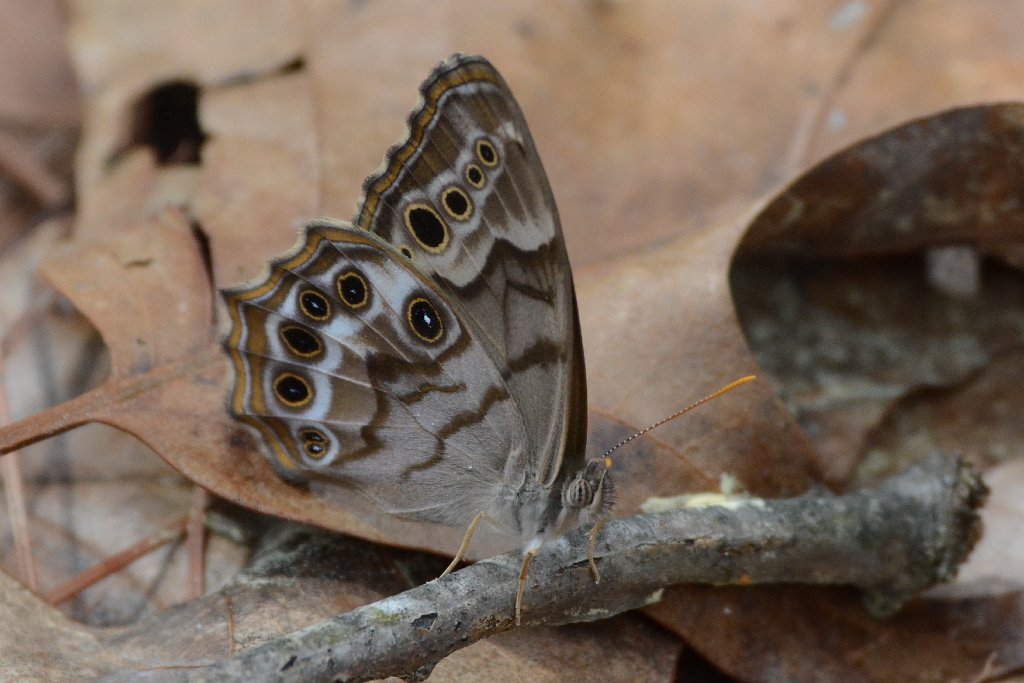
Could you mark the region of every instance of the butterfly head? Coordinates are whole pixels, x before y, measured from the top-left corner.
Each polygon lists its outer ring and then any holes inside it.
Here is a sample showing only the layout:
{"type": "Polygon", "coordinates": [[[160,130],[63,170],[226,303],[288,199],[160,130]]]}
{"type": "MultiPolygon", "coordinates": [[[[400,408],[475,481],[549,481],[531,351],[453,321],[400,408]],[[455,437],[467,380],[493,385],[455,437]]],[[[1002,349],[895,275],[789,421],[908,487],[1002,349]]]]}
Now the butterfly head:
{"type": "Polygon", "coordinates": [[[567,479],[563,486],[561,495],[562,519],[559,526],[565,529],[574,527],[580,524],[599,521],[604,518],[613,505],[613,486],[609,471],[611,462],[609,458],[589,460],[583,469],[576,473],[574,477],[567,479]]]}

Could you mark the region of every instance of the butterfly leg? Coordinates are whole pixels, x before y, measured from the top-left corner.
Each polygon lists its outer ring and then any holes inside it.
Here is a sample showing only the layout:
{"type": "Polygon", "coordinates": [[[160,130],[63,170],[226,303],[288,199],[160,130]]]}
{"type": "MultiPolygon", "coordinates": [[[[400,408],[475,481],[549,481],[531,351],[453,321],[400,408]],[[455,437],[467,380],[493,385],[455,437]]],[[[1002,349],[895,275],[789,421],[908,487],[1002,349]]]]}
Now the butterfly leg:
{"type": "Polygon", "coordinates": [[[596,565],[594,558],[594,551],[597,537],[605,522],[603,520],[597,522],[588,534],[589,541],[588,546],[588,561],[595,583],[600,583],[600,573],[596,565]]]}
{"type": "Polygon", "coordinates": [[[525,590],[526,580],[529,572],[529,568],[533,559],[539,551],[539,547],[532,549],[528,549],[524,551],[524,557],[518,580],[518,585],[515,603],[515,624],[517,627],[521,625],[522,604],[522,600],[525,590]]]}
{"type": "Polygon", "coordinates": [[[482,511],[473,518],[469,525],[460,545],[452,561],[440,576],[444,576],[448,574],[463,560],[474,533],[481,520],[486,517],[486,513],[482,511]]]}

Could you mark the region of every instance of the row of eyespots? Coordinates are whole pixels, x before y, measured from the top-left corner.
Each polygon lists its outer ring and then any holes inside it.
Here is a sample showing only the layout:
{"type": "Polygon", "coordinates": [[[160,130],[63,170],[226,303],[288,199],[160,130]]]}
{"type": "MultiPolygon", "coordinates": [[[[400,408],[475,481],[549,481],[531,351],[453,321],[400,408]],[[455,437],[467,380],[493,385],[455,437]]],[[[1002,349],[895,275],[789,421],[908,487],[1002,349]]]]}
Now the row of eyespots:
{"type": "MultiPolygon", "coordinates": [[[[407,229],[419,246],[431,253],[437,254],[443,252],[449,243],[448,227],[445,220],[433,206],[422,202],[415,202],[407,206],[404,212],[404,221],[407,229]]],[[[440,196],[440,204],[449,218],[460,222],[468,220],[472,215],[474,208],[471,198],[465,190],[455,184],[443,189],[440,196]]],[[[494,168],[499,162],[499,156],[495,147],[489,140],[482,138],[476,142],[474,148],[476,157],[485,167],[494,168]]],[[[469,184],[477,190],[486,186],[487,178],[485,173],[477,163],[468,163],[464,171],[464,176],[469,184]]],[[[411,251],[402,247],[402,252],[407,258],[411,258],[411,251]]]]}
{"type": "MultiPolygon", "coordinates": [[[[438,341],[443,334],[443,323],[436,309],[430,301],[422,296],[415,296],[406,304],[406,317],[410,330],[420,338],[430,343],[438,341]]],[[[370,299],[370,290],[364,277],[356,271],[347,271],[337,278],[338,293],[345,305],[354,311],[365,307],[370,299]]],[[[295,325],[285,325],[280,328],[280,336],[289,350],[299,356],[306,358],[319,355],[323,349],[323,344],[313,332],[295,325]]],[[[300,310],[313,321],[322,322],[331,316],[331,302],[318,290],[307,288],[299,292],[298,301],[300,310]]]]}
{"type": "MultiPolygon", "coordinates": [[[[295,325],[284,325],[279,328],[279,336],[289,351],[300,358],[311,359],[321,356],[324,349],[323,342],[315,333],[303,327],[295,325]]],[[[353,311],[365,306],[369,301],[369,291],[365,279],[356,271],[347,271],[338,277],[336,285],[341,300],[353,311]]],[[[331,312],[331,302],[319,291],[312,289],[304,289],[299,294],[298,299],[299,309],[310,319],[317,322],[322,322],[330,318],[331,312]]]]}
{"type": "MultiPolygon", "coordinates": [[[[444,323],[435,306],[425,296],[419,295],[411,298],[405,306],[406,320],[409,330],[419,339],[429,344],[437,343],[443,338],[445,331],[444,323]]],[[[312,402],[315,393],[310,381],[295,372],[284,370],[278,373],[273,383],[273,390],[278,401],[286,407],[297,409],[305,407],[312,402]]],[[[279,336],[287,349],[298,358],[307,360],[320,357],[324,351],[324,345],[319,336],[305,327],[293,324],[284,324],[279,329],[279,336]]],[[[326,319],[330,313],[330,305],[326,297],[314,290],[306,289],[299,293],[300,308],[313,319],[326,319]]],[[[339,290],[342,283],[347,282],[355,289],[361,288],[362,296],[359,306],[352,306],[353,297],[346,298],[343,292],[343,300],[354,309],[365,305],[369,295],[364,278],[353,273],[349,273],[339,278],[339,290]],[[347,280],[354,275],[358,277],[358,286],[351,284],[357,281],[347,280]]]]}
{"type": "MultiPolygon", "coordinates": [[[[337,278],[336,287],[340,298],[349,308],[354,310],[364,307],[369,301],[369,289],[365,279],[357,271],[346,271],[337,278]]],[[[321,322],[328,319],[331,314],[331,305],[328,299],[319,291],[312,289],[305,289],[300,292],[298,301],[300,310],[308,317],[314,321],[321,322]]]]}
{"type": "MultiPolygon", "coordinates": [[[[443,321],[430,301],[422,297],[416,297],[409,302],[406,308],[406,317],[409,328],[417,337],[429,343],[434,343],[441,339],[444,332],[443,321]]],[[[279,336],[289,351],[301,358],[310,359],[320,357],[324,349],[322,341],[315,333],[303,327],[286,323],[279,328],[279,336]]],[[[300,301],[312,301],[318,304],[328,302],[322,295],[312,290],[306,290],[300,294],[300,301]]]]}

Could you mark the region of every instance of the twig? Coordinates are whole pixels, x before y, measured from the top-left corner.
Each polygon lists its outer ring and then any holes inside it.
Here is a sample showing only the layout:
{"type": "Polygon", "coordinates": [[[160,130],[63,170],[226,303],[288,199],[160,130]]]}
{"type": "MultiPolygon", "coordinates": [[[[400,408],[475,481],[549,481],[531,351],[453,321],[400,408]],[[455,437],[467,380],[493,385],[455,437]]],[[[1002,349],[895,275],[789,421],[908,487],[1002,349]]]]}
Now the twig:
{"type": "Polygon", "coordinates": [[[188,517],[183,517],[126,549],[108,557],[45,594],[45,600],[52,605],[57,605],[74,596],[103,579],[116,573],[161,546],[179,539],[185,533],[188,517]]]}
{"type": "MultiPolygon", "coordinates": [[[[864,589],[868,607],[878,614],[893,612],[923,588],[951,578],[981,532],[977,511],[987,492],[983,482],[959,459],[933,455],[877,490],[841,496],[814,494],[786,500],[734,499],[724,505],[705,506],[615,520],[606,525],[597,542],[602,583],[594,585],[587,562],[588,529],[580,529],[543,547],[532,566],[524,603],[524,625],[560,624],[604,618],[660,600],[662,587],[683,583],[744,585],[771,583],[850,584],[864,589]]],[[[183,672],[192,681],[361,681],[393,675],[424,677],[443,656],[480,639],[510,629],[521,554],[511,553],[469,567],[448,576],[280,638],[202,670],[183,672]]]]}
{"type": "Polygon", "coordinates": [[[201,487],[196,485],[193,490],[186,532],[186,551],[188,566],[188,587],[190,599],[198,598],[205,593],[205,552],[206,530],[206,513],[209,502],[209,494],[201,487]]]}
{"type": "Polygon", "coordinates": [[[0,166],[16,179],[43,207],[52,207],[64,201],[69,193],[66,185],[46,168],[25,146],[21,141],[0,129],[0,166]]]}
{"type": "Polygon", "coordinates": [[[228,643],[228,656],[234,655],[236,647],[235,638],[234,613],[233,601],[230,593],[224,593],[224,597],[226,613],[227,639],[228,643]]]}
{"type": "Polygon", "coordinates": [[[15,555],[19,569],[20,578],[31,591],[38,591],[38,581],[27,518],[23,481],[17,451],[0,460],[0,480],[3,484],[8,514],[10,518],[15,548],[15,555]]]}
{"type": "Polygon", "coordinates": [[[884,28],[889,25],[900,3],[896,0],[889,0],[878,7],[870,11],[872,15],[856,40],[832,74],[828,82],[823,85],[820,95],[801,112],[787,152],[784,156],[782,165],[778,172],[780,178],[791,178],[804,170],[810,161],[808,154],[813,144],[819,141],[828,116],[842,90],[849,82],[871,48],[878,40],[884,28]]]}
{"type": "MultiPolygon", "coordinates": [[[[33,591],[38,591],[38,577],[35,565],[28,522],[23,479],[19,459],[19,450],[0,460],[0,480],[3,484],[7,510],[11,521],[11,526],[20,576],[28,588],[33,591]]],[[[0,356],[0,426],[10,423],[10,413],[4,381],[3,360],[0,356]]]]}

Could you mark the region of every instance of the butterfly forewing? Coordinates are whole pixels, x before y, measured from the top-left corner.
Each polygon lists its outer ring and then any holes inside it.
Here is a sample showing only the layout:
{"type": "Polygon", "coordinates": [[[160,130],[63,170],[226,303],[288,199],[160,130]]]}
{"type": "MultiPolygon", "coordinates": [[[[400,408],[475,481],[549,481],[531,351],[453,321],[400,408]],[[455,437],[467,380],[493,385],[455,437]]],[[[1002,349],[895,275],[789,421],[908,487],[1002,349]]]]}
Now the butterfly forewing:
{"type": "Polygon", "coordinates": [[[390,512],[441,522],[481,510],[502,483],[501,465],[487,455],[496,448],[511,452],[514,439],[523,440],[524,429],[511,403],[509,389],[481,345],[474,340],[434,286],[373,236],[339,225],[311,224],[297,253],[274,262],[269,279],[255,287],[226,293],[236,324],[228,343],[238,379],[231,399],[233,412],[262,432],[283,472],[297,479],[335,479],[362,490],[390,512]],[[475,486],[456,487],[470,471],[475,486]]]}

